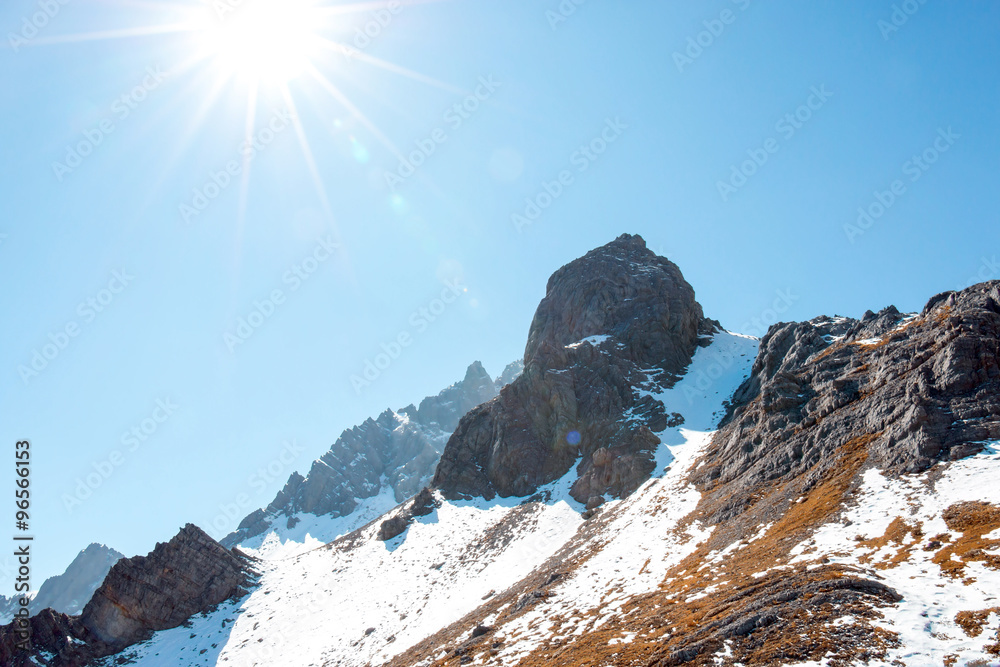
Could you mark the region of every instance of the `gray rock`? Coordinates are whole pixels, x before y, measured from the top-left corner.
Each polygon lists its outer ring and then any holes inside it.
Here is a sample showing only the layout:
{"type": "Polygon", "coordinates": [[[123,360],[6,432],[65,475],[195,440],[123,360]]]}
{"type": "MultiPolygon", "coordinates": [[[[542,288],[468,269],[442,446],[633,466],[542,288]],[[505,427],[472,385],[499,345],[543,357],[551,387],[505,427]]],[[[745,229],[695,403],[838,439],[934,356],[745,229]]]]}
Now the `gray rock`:
{"type": "Polygon", "coordinates": [[[764,338],[750,378],[736,391],[727,417],[705,456],[711,464],[700,469],[693,479],[714,496],[727,499],[710,519],[717,524],[734,518],[750,505],[754,490],[764,484],[807,474],[806,483],[819,478],[838,460],[837,449],[860,437],[866,437],[867,466],[877,466],[891,475],[923,471],[938,461],[954,460],[978,452],[982,442],[1000,438],[1000,365],[997,341],[1000,336],[1000,283],[996,281],[933,297],[920,315],[906,323],[895,308],[866,314],[862,320],[820,318],[808,322],[773,325],[764,338]]]}
{"type": "Polygon", "coordinates": [[[221,541],[224,546],[230,547],[269,531],[279,519],[290,529],[294,526],[294,515],[301,513],[339,517],[351,514],[358,506],[357,500],[375,497],[389,484],[398,503],[416,494],[430,482],[448,437],[458,424],[460,418],[474,407],[496,396],[499,389],[521,373],[520,361],[509,365],[495,381],[478,361],[470,365],[463,379],[434,396],[421,401],[419,407],[410,405],[398,411],[387,410],[380,415],[344,432],[324,455],[314,462],[306,476],[294,472],[267,508],[254,511],[242,521],[234,532],[221,541]]]}
{"type": "Polygon", "coordinates": [[[17,647],[19,640],[14,623],[0,628],[0,665],[7,667],[33,667],[44,664],[53,667],[84,667],[97,664],[100,659],[117,653],[147,638],[155,631],[178,627],[194,614],[205,612],[227,599],[240,595],[253,584],[256,573],[252,569],[252,560],[242,554],[228,551],[195,526],[189,524],[168,543],[161,543],[147,556],[118,560],[80,616],[70,616],[46,608],[29,620],[31,635],[28,651],[17,647]]]}
{"type": "Polygon", "coordinates": [[[474,409],[462,419],[448,443],[432,483],[449,497],[478,496],[528,496],[542,485],[564,476],[577,462],[579,478],[571,493],[583,503],[594,495],[626,496],[648,478],[655,466],[652,453],[660,442],[651,429],[664,429],[668,421],[661,403],[639,398],[638,385],[668,387],[685,370],[704,335],[713,332],[717,324],[705,319],[692,289],[676,265],[648,250],[640,236],[625,235],[558,270],[549,281],[546,295],[538,307],[529,332],[522,375],[505,387],[498,397],[474,409]]]}
{"type": "Polygon", "coordinates": [[[413,498],[408,507],[385,520],[381,523],[377,538],[381,541],[388,541],[402,534],[416,518],[430,515],[440,505],[429,488],[425,488],[413,498]]]}

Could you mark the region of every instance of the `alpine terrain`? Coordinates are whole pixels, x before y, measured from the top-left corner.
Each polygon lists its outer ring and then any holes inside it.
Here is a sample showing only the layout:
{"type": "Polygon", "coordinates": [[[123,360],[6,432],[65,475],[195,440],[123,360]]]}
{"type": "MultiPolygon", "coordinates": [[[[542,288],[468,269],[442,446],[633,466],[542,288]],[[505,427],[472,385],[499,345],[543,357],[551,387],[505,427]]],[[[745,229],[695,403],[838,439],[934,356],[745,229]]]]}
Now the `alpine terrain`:
{"type": "Polygon", "coordinates": [[[677,265],[649,251],[641,237],[626,234],[555,271],[529,328],[523,361],[494,381],[477,362],[459,383],[418,405],[388,412],[344,433],[304,476],[295,473],[270,505],[248,516],[221,544],[192,524],[147,555],[117,561],[81,612],[46,609],[0,630],[0,665],[282,666],[604,666],[1000,666],[1000,281],[932,296],[919,313],[901,313],[891,306],[856,319],[824,316],[804,322],[774,324],[762,339],[730,332],[706,315],[677,265]]]}
{"type": "MultiPolygon", "coordinates": [[[[90,545],[78,554],[62,575],[53,576],[45,581],[37,592],[32,595],[29,609],[33,614],[48,608],[71,615],[80,613],[95,591],[101,584],[113,565],[124,556],[115,550],[97,543],[90,545]]],[[[9,624],[19,607],[19,596],[10,597],[0,596],[0,622],[9,624]]]]}

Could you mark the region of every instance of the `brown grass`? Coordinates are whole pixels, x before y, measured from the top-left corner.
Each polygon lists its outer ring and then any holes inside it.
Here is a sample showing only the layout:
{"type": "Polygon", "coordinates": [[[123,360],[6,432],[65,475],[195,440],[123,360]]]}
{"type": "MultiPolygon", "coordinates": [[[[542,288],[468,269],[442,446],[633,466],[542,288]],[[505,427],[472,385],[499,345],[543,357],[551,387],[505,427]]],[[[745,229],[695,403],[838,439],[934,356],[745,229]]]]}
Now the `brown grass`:
{"type": "Polygon", "coordinates": [[[948,575],[957,578],[964,577],[967,562],[981,562],[993,569],[1000,569],[1000,556],[986,552],[1000,547],[1000,540],[985,539],[983,536],[1000,528],[1000,507],[981,501],[954,504],[943,512],[942,516],[951,531],[963,533],[955,541],[942,547],[934,556],[932,560],[948,575]],[[953,555],[962,560],[954,560],[953,555]]]}
{"type": "MultiPolygon", "coordinates": [[[[789,565],[790,551],[818,527],[838,515],[868,457],[868,445],[881,434],[869,434],[847,441],[837,450],[838,458],[823,471],[814,471],[820,480],[804,490],[804,476],[781,483],[777,481],[755,496],[738,523],[742,531],[716,531],[710,541],[698,545],[694,552],[669,571],[657,590],[626,601],[620,614],[596,629],[590,626],[603,612],[604,603],[567,619],[554,613],[543,618],[554,627],[533,651],[520,660],[517,667],[579,667],[585,665],[674,665],[679,651],[689,651],[687,666],[700,667],[714,664],[713,654],[727,641],[738,663],[761,665],[823,659],[837,667],[884,656],[899,638],[871,623],[881,615],[876,608],[891,601],[883,594],[864,593],[871,582],[858,578],[859,573],[850,568],[819,563],[789,565]],[[746,633],[720,631],[762,614],[755,605],[778,594],[773,607],[779,615],[746,633]],[[706,567],[707,558],[733,541],[742,545],[720,562],[706,567]],[[589,630],[575,636],[560,638],[570,620],[589,630]],[[757,541],[746,541],[769,519],[775,522],[757,541]],[[627,633],[636,634],[630,643],[610,644],[627,633]],[[832,624],[846,614],[854,617],[854,623],[832,624]],[[710,587],[716,591],[693,600],[710,587]],[[804,495],[802,502],[788,502],[804,495]]],[[[502,647],[515,644],[522,638],[504,632],[503,627],[559,591],[556,583],[549,589],[544,583],[553,571],[569,576],[600,547],[594,533],[577,535],[575,547],[568,547],[513,588],[492,597],[472,614],[392,660],[392,666],[410,665],[447,651],[442,659],[430,662],[435,667],[454,667],[478,660],[490,665],[502,647]],[[469,629],[495,613],[497,631],[475,639],[459,641],[469,629]]],[[[704,497],[700,506],[683,524],[713,514],[726,495],[725,484],[714,494],[704,497]]],[[[900,540],[913,529],[900,522],[887,532],[886,541],[900,540]]],[[[610,514],[586,522],[583,533],[594,531],[610,514]]]]}
{"type": "Polygon", "coordinates": [[[887,528],[883,536],[876,538],[861,541],[860,545],[873,550],[878,550],[888,546],[894,546],[898,547],[897,553],[888,555],[878,562],[872,562],[871,556],[866,555],[859,558],[862,563],[871,564],[877,569],[891,569],[908,560],[912,552],[918,545],[924,534],[920,523],[909,524],[898,516],[887,528]],[[911,534],[914,540],[909,544],[904,544],[911,534]]]}

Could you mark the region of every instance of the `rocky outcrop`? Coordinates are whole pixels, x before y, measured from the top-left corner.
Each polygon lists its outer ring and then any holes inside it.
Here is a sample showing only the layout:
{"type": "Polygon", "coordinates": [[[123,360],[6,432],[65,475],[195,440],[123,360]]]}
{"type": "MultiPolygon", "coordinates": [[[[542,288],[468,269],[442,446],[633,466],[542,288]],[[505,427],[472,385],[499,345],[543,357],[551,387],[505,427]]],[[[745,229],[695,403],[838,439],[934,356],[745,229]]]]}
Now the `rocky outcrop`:
{"type": "Polygon", "coordinates": [[[403,502],[429,484],[448,438],[463,415],[476,406],[496,396],[499,389],[520,374],[520,363],[510,364],[495,381],[478,360],[470,365],[463,379],[434,396],[425,398],[418,406],[410,405],[397,411],[387,410],[380,415],[344,432],[324,455],[314,462],[305,476],[295,472],[268,506],[249,515],[238,525],[237,530],[222,540],[224,546],[231,547],[265,533],[274,526],[292,526],[300,513],[340,517],[349,515],[357,509],[359,499],[371,498],[390,488],[397,502],[403,502]]]}
{"type": "Polygon", "coordinates": [[[640,236],[625,235],[558,270],[549,280],[546,293],[533,318],[525,353],[523,374],[500,392],[500,396],[466,414],[448,443],[432,483],[449,497],[476,496],[526,496],[578,465],[579,478],[572,493],[581,503],[596,495],[625,496],[645,481],[653,470],[653,452],[660,441],[652,432],[667,427],[663,405],[637,392],[638,385],[667,387],[685,370],[701,340],[715,329],[716,323],[706,320],[691,288],[676,265],[648,250],[640,236]]]}
{"type": "Polygon", "coordinates": [[[77,617],[71,617],[48,608],[31,618],[22,625],[16,622],[0,628],[0,665],[7,667],[36,667],[40,665],[49,665],[53,667],[83,667],[100,658],[114,653],[115,649],[105,644],[88,632],[77,617]]]}
{"type": "Polygon", "coordinates": [[[401,535],[417,517],[429,516],[440,504],[429,488],[425,488],[413,498],[407,507],[382,522],[377,537],[381,541],[387,541],[401,535]]]}
{"type": "Polygon", "coordinates": [[[227,550],[198,528],[188,524],[168,543],[159,543],[148,556],[119,560],[113,567],[80,616],[71,616],[46,608],[23,624],[16,621],[0,629],[0,665],[15,667],[32,667],[42,664],[54,667],[84,667],[149,637],[153,632],[178,627],[194,614],[208,611],[223,601],[242,595],[253,583],[252,561],[240,553],[227,550]]]}
{"type": "Polygon", "coordinates": [[[921,313],[905,317],[892,306],[876,314],[869,311],[861,320],[821,318],[807,322],[774,325],[764,338],[751,376],[735,394],[727,417],[694,480],[718,500],[710,520],[717,523],[733,519],[753,503],[754,493],[764,485],[803,476],[806,489],[838,460],[834,452],[848,442],[864,437],[866,462],[891,474],[920,472],[938,461],[952,460],[976,453],[984,441],[1000,439],[1000,281],[934,296],[921,313]]]}
{"type": "Polygon", "coordinates": [[[142,640],[155,631],[177,627],[192,615],[206,610],[230,598],[242,594],[251,583],[250,561],[244,556],[227,550],[194,525],[188,524],[169,543],[159,543],[149,555],[122,560],[114,566],[81,615],[80,622],[94,636],[111,646],[124,647],[142,640]]]}

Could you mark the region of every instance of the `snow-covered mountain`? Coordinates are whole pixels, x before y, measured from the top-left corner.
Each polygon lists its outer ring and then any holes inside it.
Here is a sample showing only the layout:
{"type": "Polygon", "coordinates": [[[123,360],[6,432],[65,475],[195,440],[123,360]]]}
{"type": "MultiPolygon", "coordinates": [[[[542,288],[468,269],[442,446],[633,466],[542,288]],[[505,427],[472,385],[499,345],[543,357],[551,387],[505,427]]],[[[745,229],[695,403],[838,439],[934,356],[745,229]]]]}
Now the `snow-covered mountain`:
{"type": "Polygon", "coordinates": [[[501,388],[518,377],[522,368],[520,361],[510,364],[497,379],[492,378],[479,361],[470,365],[463,379],[431,397],[396,411],[387,410],[377,417],[345,431],[322,457],[314,462],[306,476],[293,473],[284,487],[266,508],[253,512],[242,521],[235,532],[220,541],[226,547],[238,546],[245,552],[260,557],[278,557],[319,546],[366,524],[424,488],[431,480],[447,440],[463,415],[474,407],[495,397],[501,388]]]}
{"type": "MultiPolygon", "coordinates": [[[[271,517],[272,549],[228,552],[192,525],[151,555],[120,562],[79,618],[44,612],[32,619],[33,653],[16,653],[9,628],[0,633],[0,660],[5,665],[134,665],[451,666],[715,665],[825,667],[855,665],[984,667],[1000,661],[1000,281],[932,297],[921,313],[903,314],[890,307],[857,320],[825,317],[773,326],[761,340],[726,331],[705,316],[677,267],[647,250],[641,238],[626,235],[555,272],[530,329],[522,374],[456,422],[427,488],[399,502],[384,489],[387,512],[328,543],[283,542],[271,517]]],[[[382,418],[393,433],[415,413],[409,409],[382,418]]]]}

